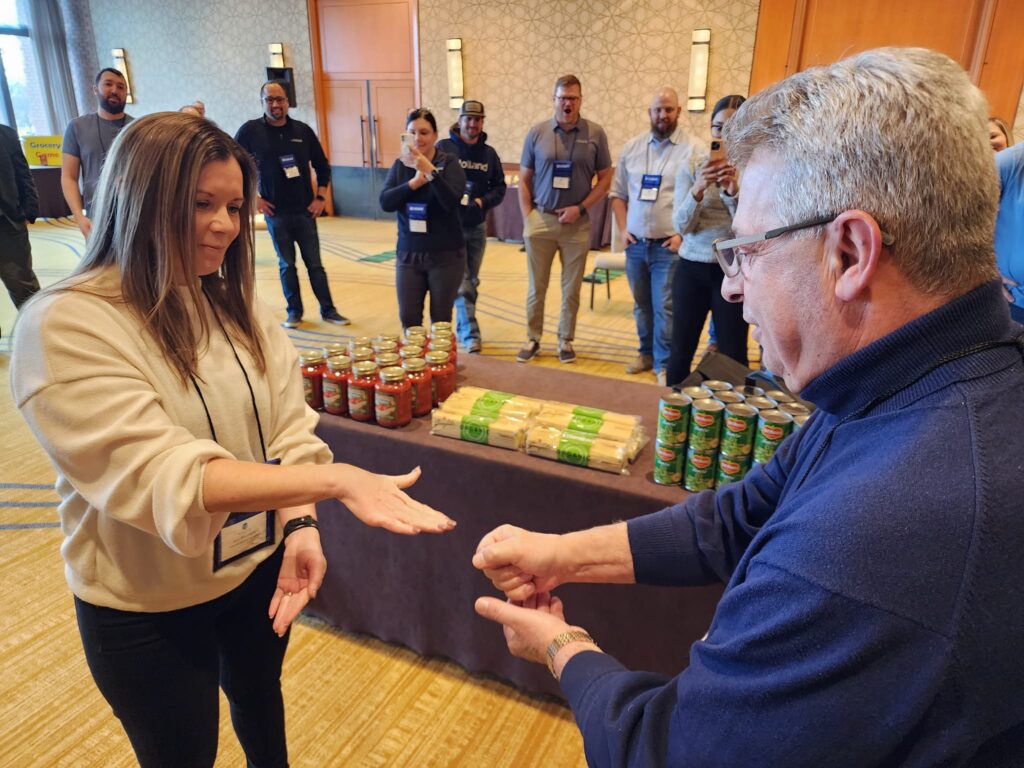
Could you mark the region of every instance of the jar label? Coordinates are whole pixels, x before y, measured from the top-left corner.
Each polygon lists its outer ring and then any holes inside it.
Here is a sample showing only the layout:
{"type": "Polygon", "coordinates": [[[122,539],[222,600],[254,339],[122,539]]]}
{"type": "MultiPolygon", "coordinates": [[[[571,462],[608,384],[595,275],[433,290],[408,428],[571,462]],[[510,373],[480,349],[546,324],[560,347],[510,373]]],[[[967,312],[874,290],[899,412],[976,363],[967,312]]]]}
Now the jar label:
{"type": "Polygon", "coordinates": [[[362,416],[370,417],[371,413],[370,401],[366,390],[360,387],[350,385],[348,394],[349,408],[350,414],[357,417],[362,416]]]}
{"type": "Polygon", "coordinates": [[[329,411],[339,411],[343,409],[342,398],[342,388],[340,382],[329,380],[325,380],[323,386],[324,401],[325,409],[329,411]]]}
{"type": "Polygon", "coordinates": [[[396,421],[398,408],[397,397],[392,393],[377,390],[375,396],[375,401],[376,419],[379,424],[389,424],[396,421]]]}

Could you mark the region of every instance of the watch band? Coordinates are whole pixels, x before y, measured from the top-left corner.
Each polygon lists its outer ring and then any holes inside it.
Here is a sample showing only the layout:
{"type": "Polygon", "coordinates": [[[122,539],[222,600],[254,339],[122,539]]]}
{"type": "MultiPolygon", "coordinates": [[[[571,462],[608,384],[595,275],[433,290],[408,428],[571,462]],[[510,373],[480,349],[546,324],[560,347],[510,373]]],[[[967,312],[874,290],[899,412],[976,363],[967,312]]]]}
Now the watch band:
{"type": "Polygon", "coordinates": [[[429,177],[431,181],[435,180],[439,177],[440,173],[438,169],[436,168],[430,172],[429,177]]]}
{"type": "Polygon", "coordinates": [[[325,196],[320,194],[316,194],[315,197],[316,200],[323,201],[325,202],[326,200],[325,196]]]}
{"type": "Polygon", "coordinates": [[[549,645],[547,649],[547,666],[552,675],[556,677],[554,669],[554,660],[559,650],[570,643],[577,642],[586,642],[596,645],[595,641],[587,632],[578,630],[570,630],[556,636],[549,645]]]}
{"type": "Polygon", "coordinates": [[[319,527],[316,519],[309,515],[305,515],[297,518],[292,519],[286,522],[283,528],[282,542],[292,533],[302,528],[311,527],[318,530],[319,527]]]}
{"type": "Polygon", "coordinates": [[[581,204],[577,206],[580,214],[580,216],[584,216],[588,214],[587,208],[583,205],[581,204]]]}

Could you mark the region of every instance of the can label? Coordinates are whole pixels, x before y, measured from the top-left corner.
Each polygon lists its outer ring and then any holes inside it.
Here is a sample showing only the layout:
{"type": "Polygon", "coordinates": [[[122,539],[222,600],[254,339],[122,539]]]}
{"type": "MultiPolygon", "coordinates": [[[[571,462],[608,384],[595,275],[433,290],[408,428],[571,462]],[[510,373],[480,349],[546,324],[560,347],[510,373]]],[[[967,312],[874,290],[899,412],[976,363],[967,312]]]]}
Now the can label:
{"type": "Polygon", "coordinates": [[[788,414],[778,410],[760,412],[754,445],[754,459],[759,463],[767,463],[774,454],[778,447],[792,429],[792,417],[788,414]]]}
{"type": "Polygon", "coordinates": [[[741,480],[746,474],[748,467],[748,461],[745,459],[732,458],[724,455],[719,457],[718,468],[716,475],[716,480],[718,487],[741,480]]]}
{"type": "Polygon", "coordinates": [[[678,443],[664,443],[659,440],[655,442],[654,479],[655,483],[663,485],[679,485],[682,481],[684,456],[683,445],[678,443]]]}
{"type": "Polygon", "coordinates": [[[739,457],[744,459],[752,453],[754,442],[754,436],[758,421],[758,412],[755,408],[742,404],[729,405],[726,410],[723,425],[720,449],[722,456],[739,457]]]}
{"type": "Polygon", "coordinates": [[[718,450],[724,405],[715,400],[706,399],[693,402],[691,410],[690,423],[688,437],[690,448],[700,451],[713,451],[718,450]]]}
{"type": "Polygon", "coordinates": [[[686,442],[689,424],[690,407],[692,403],[690,397],[680,394],[673,393],[661,398],[656,438],[660,441],[667,444],[682,444],[686,442]]]}
{"type": "Polygon", "coordinates": [[[716,464],[716,457],[715,453],[696,451],[692,448],[687,451],[684,474],[684,487],[690,491],[699,491],[714,488],[715,484],[716,464]]]}

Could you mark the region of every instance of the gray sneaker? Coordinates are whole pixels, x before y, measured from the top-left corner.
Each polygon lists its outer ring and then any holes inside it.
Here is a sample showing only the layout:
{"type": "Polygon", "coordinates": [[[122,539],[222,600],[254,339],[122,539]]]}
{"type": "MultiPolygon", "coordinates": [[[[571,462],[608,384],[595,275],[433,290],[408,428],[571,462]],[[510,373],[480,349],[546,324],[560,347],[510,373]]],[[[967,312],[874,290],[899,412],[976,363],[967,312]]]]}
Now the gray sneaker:
{"type": "Polygon", "coordinates": [[[471,339],[466,347],[466,351],[470,354],[479,354],[482,349],[482,342],[478,339],[471,339]]]}
{"type": "Polygon", "coordinates": [[[558,354],[559,362],[564,364],[576,362],[576,354],[572,346],[571,342],[567,341],[560,345],[558,354]]]}
{"type": "Polygon", "coordinates": [[[282,326],[289,329],[296,328],[301,324],[302,320],[301,314],[288,313],[286,320],[282,322],[282,326]]]}
{"type": "Polygon", "coordinates": [[[625,371],[628,374],[636,374],[652,370],[654,363],[652,355],[639,354],[635,360],[626,366],[625,371]]]}
{"type": "Polygon", "coordinates": [[[662,370],[657,372],[657,384],[660,386],[667,386],[667,376],[666,371],[662,370]]]}
{"type": "Polygon", "coordinates": [[[340,314],[335,310],[332,310],[322,315],[322,319],[326,322],[338,325],[350,325],[350,320],[340,314]]]}
{"type": "Polygon", "coordinates": [[[539,353],[540,345],[538,341],[530,340],[519,350],[515,361],[523,363],[528,362],[534,358],[539,353]]]}

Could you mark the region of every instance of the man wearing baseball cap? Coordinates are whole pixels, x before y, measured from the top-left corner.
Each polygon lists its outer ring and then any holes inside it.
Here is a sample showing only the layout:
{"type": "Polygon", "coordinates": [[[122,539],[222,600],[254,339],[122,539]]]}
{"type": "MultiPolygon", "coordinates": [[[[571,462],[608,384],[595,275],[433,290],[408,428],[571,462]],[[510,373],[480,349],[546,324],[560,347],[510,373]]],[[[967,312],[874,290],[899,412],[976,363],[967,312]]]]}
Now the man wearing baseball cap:
{"type": "Polygon", "coordinates": [[[475,311],[480,271],[486,243],[486,211],[500,204],[506,194],[506,184],[500,159],[495,149],[486,143],[487,134],[483,132],[485,113],[484,106],[480,101],[466,100],[462,105],[458,121],[450,127],[450,138],[439,141],[437,146],[447,154],[457,156],[466,176],[466,188],[461,201],[461,218],[467,253],[466,268],[455,304],[458,340],[469,353],[480,353],[482,346],[480,330],[475,311]]]}

